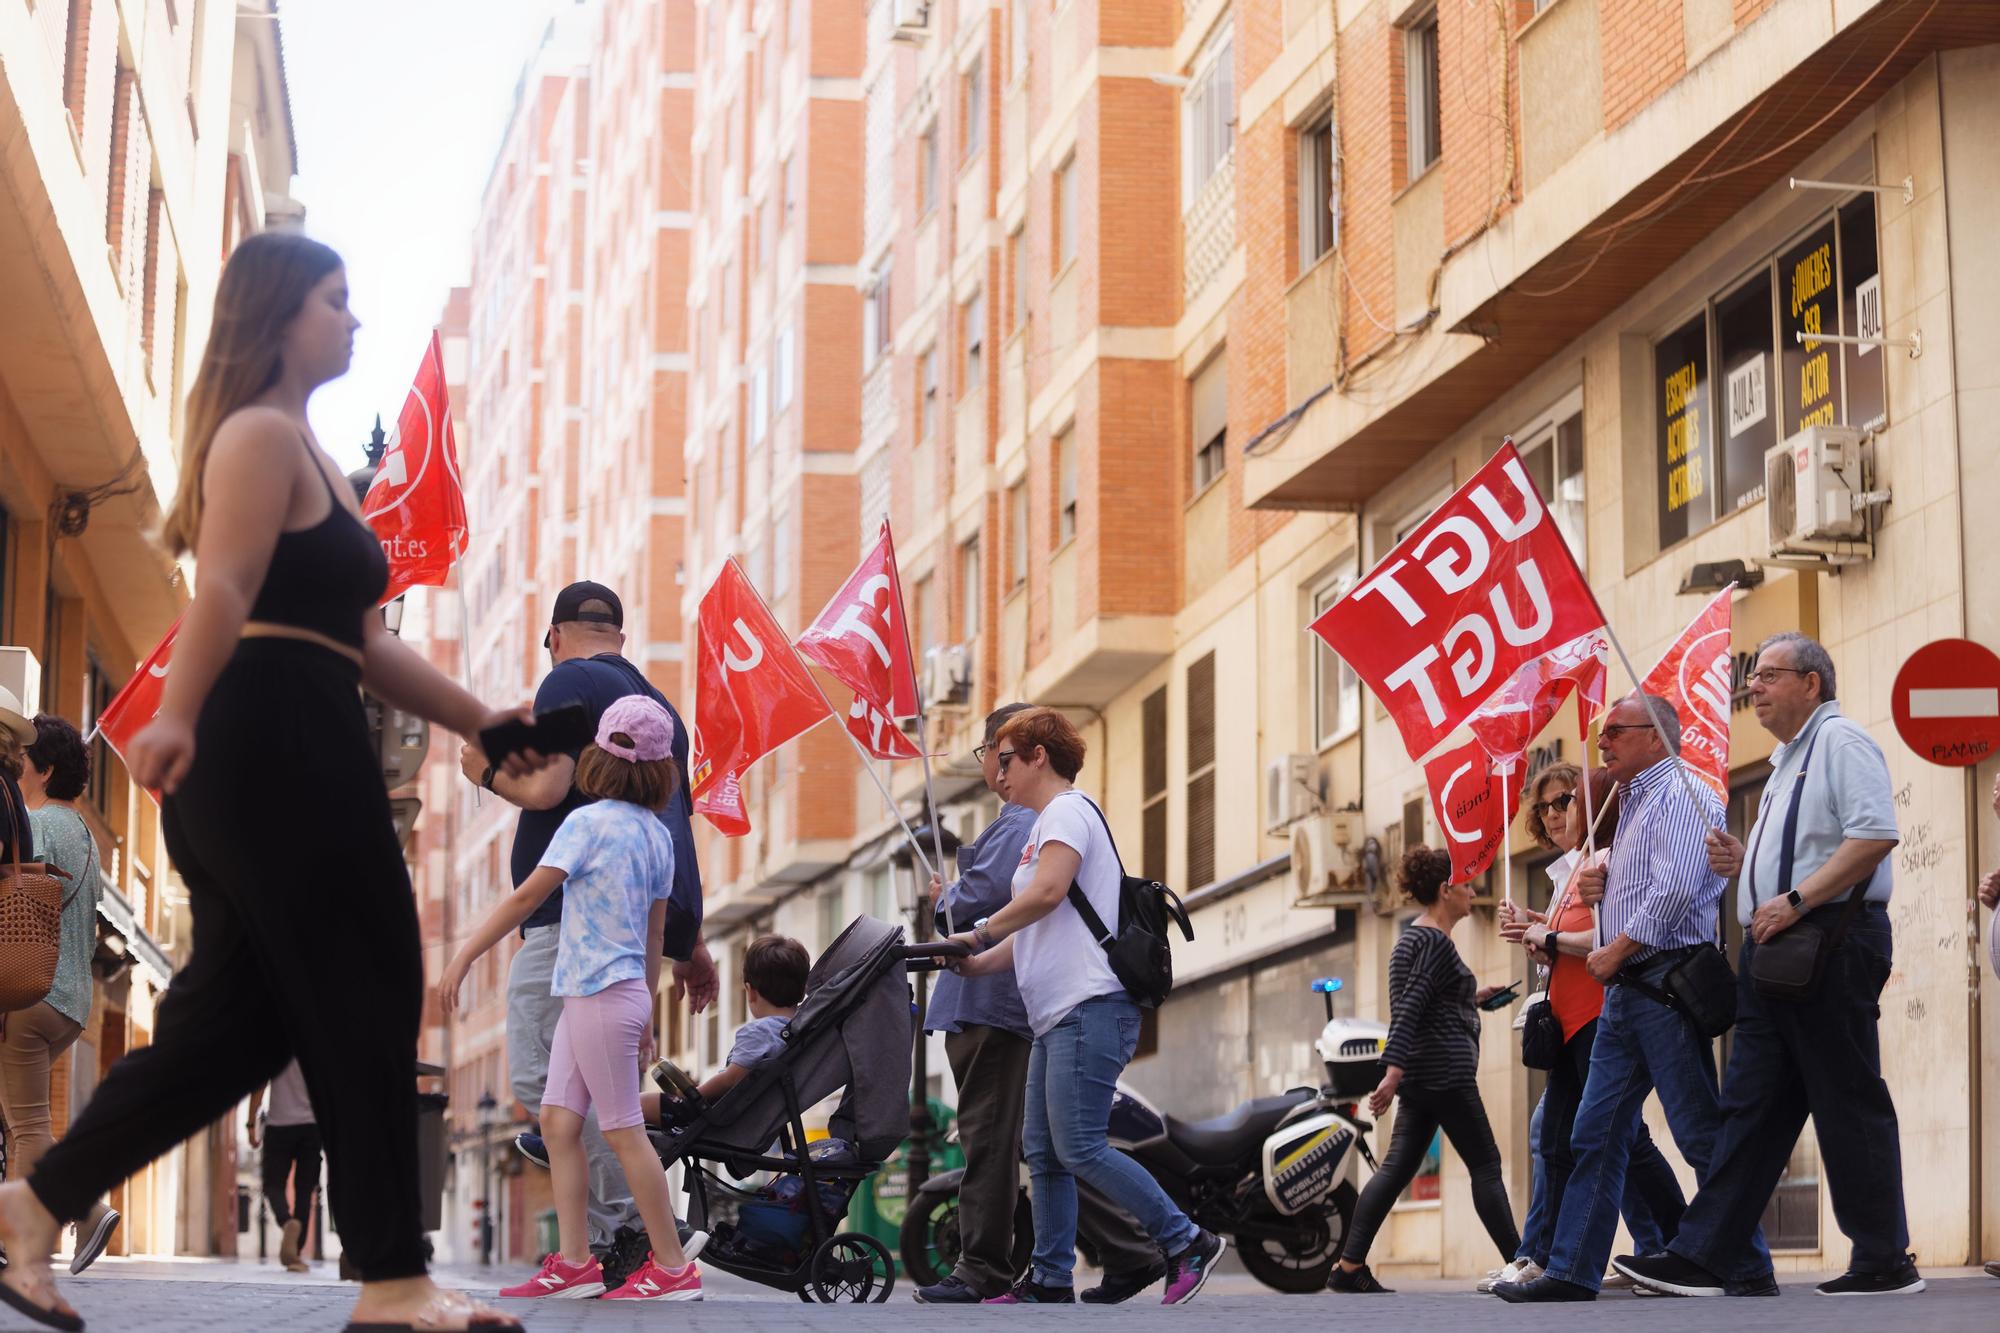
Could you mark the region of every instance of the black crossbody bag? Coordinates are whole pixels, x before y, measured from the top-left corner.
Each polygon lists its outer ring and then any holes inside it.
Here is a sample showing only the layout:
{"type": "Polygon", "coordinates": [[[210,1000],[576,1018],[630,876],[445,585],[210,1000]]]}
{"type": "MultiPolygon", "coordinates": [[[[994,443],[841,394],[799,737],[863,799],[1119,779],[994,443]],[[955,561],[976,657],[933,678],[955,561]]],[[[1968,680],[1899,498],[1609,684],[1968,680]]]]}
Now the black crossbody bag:
{"type": "MultiPolygon", "coordinates": [[[[1830,955],[1838,947],[1865,902],[1867,880],[1852,886],[1840,917],[1831,930],[1811,920],[1799,920],[1767,942],[1754,945],[1749,968],[1751,980],[1760,995],[1774,1000],[1807,1001],[1818,996],[1830,955]]],[[[1784,825],[1779,888],[1776,897],[1783,897],[1793,889],[1795,835],[1804,788],[1819,734],[1816,728],[1794,783],[1784,825]]]]}
{"type": "Polygon", "coordinates": [[[1173,982],[1168,926],[1177,926],[1188,942],[1195,938],[1188,917],[1176,893],[1159,882],[1126,875],[1107,821],[1097,804],[1084,797],[1099,818],[1120,869],[1118,930],[1108,930],[1079,884],[1073,880],[1066,897],[1106,955],[1116,979],[1134,1002],[1145,1008],[1156,1008],[1169,995],[1173,982]]]}

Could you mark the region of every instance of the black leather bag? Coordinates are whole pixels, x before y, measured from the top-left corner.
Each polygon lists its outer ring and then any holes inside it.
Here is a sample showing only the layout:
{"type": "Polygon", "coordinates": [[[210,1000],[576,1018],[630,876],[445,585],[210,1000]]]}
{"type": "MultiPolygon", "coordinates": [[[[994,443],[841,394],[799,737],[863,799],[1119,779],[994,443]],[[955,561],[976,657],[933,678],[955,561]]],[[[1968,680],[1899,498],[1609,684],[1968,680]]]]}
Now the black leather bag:
{"type": "Polygon", "coordinates": [[[1712,943],[1703,943],[1688,950],[1664,975],[1663,984],[1670,1006],[1679,1010],[1705,1039],[1719,1037],[1733,1026],[1737,1017],[1737,978],[1722,950],[1712,943]]]}
{"type": "MultiPolygon", "coordinates": [[[[1791,1001],[1808,1001],[1818,995],[1831,954],[1844,937],[1865,900],[1867,881],[1852,886],[1843,911],[1831,930],[1812,920],[1800,920],[1762,944],[1754,944],[1749,967],[1752,984],[1762,997],[1791,1001]]],[[[1816,729],[1795,779],[1784,825],[1778,898],[1790,892],[1793,886],[1795,835],[1806,777],[1818,737],[1816,729]]]]}
{"type": "Polygon", "coordinates": [[[1546,989],[1538,995],[1531,996],[1524,1014],[1521,1030],[1521,1060],[1526,1068],[1542,1071],[1552,1070],[1560,1058],[1565,1041],[1562,1025],[1551,1004],[1546,989]]]}
{"type": "Polygon", "coordinates": [[[1170,925],[1177,925],[1187,942],[1195,937],[1179,897],[1161,883],[1123,874],[1122,862],[1103,812],[1092,801],[1121,870],[1118,930],[1109,931],[1078,883],[1073,881],[1066,896],[1106,955],[1112,971],[1131,999],[1144,1008],[1157,1008],[1169,994],[1173,985],[1171,953],[1168,933],[1170,925]]]}

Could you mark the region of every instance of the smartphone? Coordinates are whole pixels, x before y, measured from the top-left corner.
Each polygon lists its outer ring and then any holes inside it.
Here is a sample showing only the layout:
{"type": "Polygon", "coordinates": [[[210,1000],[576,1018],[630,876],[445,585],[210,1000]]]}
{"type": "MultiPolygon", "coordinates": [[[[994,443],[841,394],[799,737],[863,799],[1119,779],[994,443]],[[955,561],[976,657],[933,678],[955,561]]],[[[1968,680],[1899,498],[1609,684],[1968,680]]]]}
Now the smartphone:
{"type": "Polygon", "coordinates": [[[490,762],[497,764],[512,755],[531,749],[545,755],[563,754],[579,749],[594,738],[588,709],[583,704],[572,704],[536,716],[532,722],[511,720],[481,730],[479,737],[481,748],[490,762]]]}
{"type": "Polygon", "coordinates": [[[1522,981],[1518,980],[1502,990],[1497,992],[1479,1005],[1482,1010],[1490,1012],[1499,1010],[1513,1003],[1519,996],[1519,991],[1522,981]]]}

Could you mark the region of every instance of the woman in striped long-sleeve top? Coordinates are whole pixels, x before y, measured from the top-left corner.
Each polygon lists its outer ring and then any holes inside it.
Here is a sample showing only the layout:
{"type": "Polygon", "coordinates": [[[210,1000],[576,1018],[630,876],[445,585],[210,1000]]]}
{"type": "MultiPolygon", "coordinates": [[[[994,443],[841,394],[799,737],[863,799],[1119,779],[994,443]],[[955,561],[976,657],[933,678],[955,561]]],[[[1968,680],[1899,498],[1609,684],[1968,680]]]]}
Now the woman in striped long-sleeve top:
{"type": "Polygon", "coordinates": [[[1388,1152],[1362,1192],[1340,1261],[1329,1281],[1331,1291],[1385,1293],[1364,1262],[1376,1233],[1398,1196],[1412,1181],[1440,1128],[1469,1167],[1475,1209],[1504,1260],[1512,1256],[1520,1241],[1501,1176],[1501,1159],[1476,1086],[1480,1003],[1502,988],[1478,988],[1449,935],[1471,909],[1473,894],[1470,884],[1448,885],[1451,858],[1445,853],[1416,846],[1405,853],[1397,871],[1402,888],[1424,909],[1405,929],[1390,959],[1391,1030],[1382,1057],[1384,1078],[1369,1100],[1371,1113],[1379,1117],[1393,1098],[1400,1102],[1388,1152]]]}

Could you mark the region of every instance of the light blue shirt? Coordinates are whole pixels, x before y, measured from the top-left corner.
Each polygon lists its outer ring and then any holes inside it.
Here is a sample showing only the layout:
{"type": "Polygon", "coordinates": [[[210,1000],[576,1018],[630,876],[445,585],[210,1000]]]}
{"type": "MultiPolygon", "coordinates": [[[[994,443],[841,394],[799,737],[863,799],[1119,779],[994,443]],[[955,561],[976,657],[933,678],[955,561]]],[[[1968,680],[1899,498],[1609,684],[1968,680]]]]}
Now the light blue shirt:
{"type": "Polygon", "coordinates": [[[627,979],[644,980],[651,950],[647,931],[652,903],[669,897],[674,888],[674,846],[667,828],[650,810],[625,801],[601,801],[574,809],[558,829],[538,864],[565,871],[564,904],[557,958],[552,973],[552,996],[589,996],[627,979]]]}
{"type": "Polygon", "coordinates": [[[788,1016],[769,1015],[748,1021],[738,1029],[726,1062],[730,1066],[752,1069],[783,1050],[785,1045],[784,1033],[791,1020],[788,1016]]]}
{"type": "Polygon", "coordinates": [[[1727,882],[1708,867],[1706,835],[1723,824],[1724,810],[1714,791],[1698,780],[1678,773],[1679,759],[1670,755],[1630,780],[1621,790],[1619,826],[1613,845],[1601,915],[1602,935],[1607,941],[1622,933],[1642,947],[1626,965],[1660,952],[1716,940],[1717,907],[1727,882]]]}
{"type": "MultiPolygon", "coordinates": [[[[1756,906],[1802,884],[1848,839],[1899,840],[1890,779],[1882,749],[1862,727],[1841,715],[1838,702],[1828,701],[1815,710],[1792,741],[1779,744],[1772,753],[1772,768],[1749,840],[1737,917],[1747,927],[1756,906]],[[1800,799],[1791,884],[1782,879],[1783,828],[1796,787],[1800,799]],[[1812,752],[1809,770],[1801,774],[1809,747],[1812,752]]],[[[1893,891],[1893,856],[1883,858],[1869,879],[1866,900],[1887,903],[1893,891]]],[[[1846,901],[1847,892],[1827,901],[1846,901]]]]}

